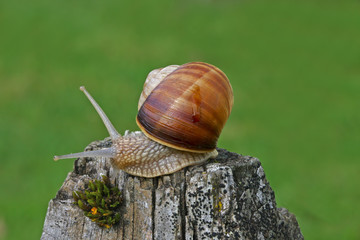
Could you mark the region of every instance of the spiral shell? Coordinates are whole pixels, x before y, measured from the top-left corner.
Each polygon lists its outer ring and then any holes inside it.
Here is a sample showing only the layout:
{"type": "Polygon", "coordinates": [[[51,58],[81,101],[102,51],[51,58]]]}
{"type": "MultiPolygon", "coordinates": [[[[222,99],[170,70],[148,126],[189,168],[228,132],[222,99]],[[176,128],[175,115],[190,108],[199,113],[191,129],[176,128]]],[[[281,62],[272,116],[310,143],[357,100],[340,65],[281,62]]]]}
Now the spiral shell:
{"type": "Polygon", "coordinates": [[[231,85],[227,77],[221,70],[214,66],[206,63],[198,62],[192,62],[180,66],[172,65],[162,69],[156,69],[150,73],[147,81],[150,85],[145,84],[144,89],[139,101],[139,109],[136,121],[139,127],[147,137],[161,144],[180,150],[195,152],[207,152],[215,149],[220,134],[231,112],[233,104],[233,93],[231,85]]]}

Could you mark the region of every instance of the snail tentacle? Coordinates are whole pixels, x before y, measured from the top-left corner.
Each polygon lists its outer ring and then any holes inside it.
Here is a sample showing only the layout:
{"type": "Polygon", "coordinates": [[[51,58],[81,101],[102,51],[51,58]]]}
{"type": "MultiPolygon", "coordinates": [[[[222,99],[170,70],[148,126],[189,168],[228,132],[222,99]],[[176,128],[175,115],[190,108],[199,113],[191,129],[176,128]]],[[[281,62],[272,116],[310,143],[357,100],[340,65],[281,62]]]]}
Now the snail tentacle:
{"type": "Polygon", "coordinates": [[[112,147],[108,148],[106,148],[92,151],[88,151],[76,153],[66,154],[67,155],[54,156],[54,161],[57,161],[61,159],[77,158],[82,157],[107,157],[111,158],[115,157],[116,153],[116,150],[112,147]]]}
{"type": "Polygon", "coordinates": [[[117,131],[105,113],[99,105],[90,94],[91,93],[88,93],[84,86],[81,86],[80,89],[86,96],[92,104],[95,109],[98,113],[102,120],[109,133],[110,136],[113,140],[121,136],[117,131]]]}

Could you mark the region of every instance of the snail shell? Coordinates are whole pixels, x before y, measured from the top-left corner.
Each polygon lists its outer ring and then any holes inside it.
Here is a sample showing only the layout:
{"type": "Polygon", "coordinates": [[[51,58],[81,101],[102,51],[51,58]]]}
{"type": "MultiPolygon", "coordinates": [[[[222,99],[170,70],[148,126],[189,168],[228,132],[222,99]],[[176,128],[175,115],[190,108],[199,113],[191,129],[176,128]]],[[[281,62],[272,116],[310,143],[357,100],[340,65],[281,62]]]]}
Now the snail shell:
{"type": "Polygon", "coordinates": [[[213,65],[200,62],[192,62],[180,66],[173,65],[160,69],[153,70],[148,76],[139,100],[138,109],[139,109],[136,121],[142,132],[125,133],[124,137],[118,133],[104,112],[84,87],[80,87],[92,104],[102,119],[114,144],[109,148],[92,151],[56,156],[54,160],[79,157],[110,157],[112,166],[133,175],[145,177],[154,177],[173,173],[187,166],[201,163],[217,156],[216,146],[218,138],[230,114],[233,103],[233,92],[229,81],[224,73],[213,65]]]}
{"type": "Polygon", "coordinates": [[[148,82],[151,87],[147,88],[147,83],[145,86],[139,102],[140,108],[136,120],[139,127],[146,136],[153,140],[169,147],[181,150],[195,152],[206,152],[214,150],[221,132],[230,114],[233,104],[233,92],[229,80],[221,70],[210,64],[198,62],[194,62],[178,66],[174,65],[155,72],[151,72],[148,82]]]}

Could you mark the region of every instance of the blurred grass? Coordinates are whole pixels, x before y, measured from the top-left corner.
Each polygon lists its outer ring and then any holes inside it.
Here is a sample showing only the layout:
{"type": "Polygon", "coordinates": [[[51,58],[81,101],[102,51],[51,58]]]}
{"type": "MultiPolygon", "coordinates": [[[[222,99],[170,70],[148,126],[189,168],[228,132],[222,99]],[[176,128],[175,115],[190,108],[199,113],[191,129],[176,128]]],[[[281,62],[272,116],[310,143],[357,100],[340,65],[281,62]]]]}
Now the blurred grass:
{"type": "Polygon", "coordinates": [[[287,208],[296,215],[305,239],[360,239],[359,174],[360,112],[360,22],[359,1],[282,1],[278,0],[270,1],[131,1],[56,1],[34,0],[30,1],[0,1],[0,154],[1,158],[0,177],[0,239],[38,239],[41,234],[48,201],[53,197],[72,167],[73,161],[53,162],[52,155],[80,151],[91,141],[105,138],[107,134],[98,116],[78,88],[82,84],[93,94],[120,132],[126,129],[137,130],[135,122],[137,100],[147,73],[153,68],[199,60],[215,64],[227,74],[233,86],[235,97],[234,109],[219,142],[219,146],[242,154],[260,157],[279,206],[287,208]]]}

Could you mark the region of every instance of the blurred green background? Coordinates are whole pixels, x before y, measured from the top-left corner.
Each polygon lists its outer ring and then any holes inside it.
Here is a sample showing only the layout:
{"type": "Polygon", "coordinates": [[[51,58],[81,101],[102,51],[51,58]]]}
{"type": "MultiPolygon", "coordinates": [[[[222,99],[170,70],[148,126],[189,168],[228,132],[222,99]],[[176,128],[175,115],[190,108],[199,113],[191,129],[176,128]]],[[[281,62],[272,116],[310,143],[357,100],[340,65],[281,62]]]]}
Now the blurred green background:
{"type": "Polygon", "coordinates": [[[181,64],[191,61],[204,61],[216,65],[227,74],[233,86],[235,97],[233,112],[221,136],[219,146],[241,154],[254,156],[260,159],[276,196],[278,206],[287,208],[296,215],[305,239],[360,239],[360,163],[360,2],[356,0],[340,1],[278,1],[249,0],[239,1],[182,0],[136,1],[55,0],[9,1],[0,0],[0,239],[39,239],[49,200],[53,198],[73,165],[73,159],[54,163],[52,155],[81,151],[91,141],[104,138],[108,135],[99,117],[78,87],[84,84],[98,101],[120,132],[127,129],[138,130],[135,121],[137,101],[146,75],[152,69],[172,64],[181,64]]]}

